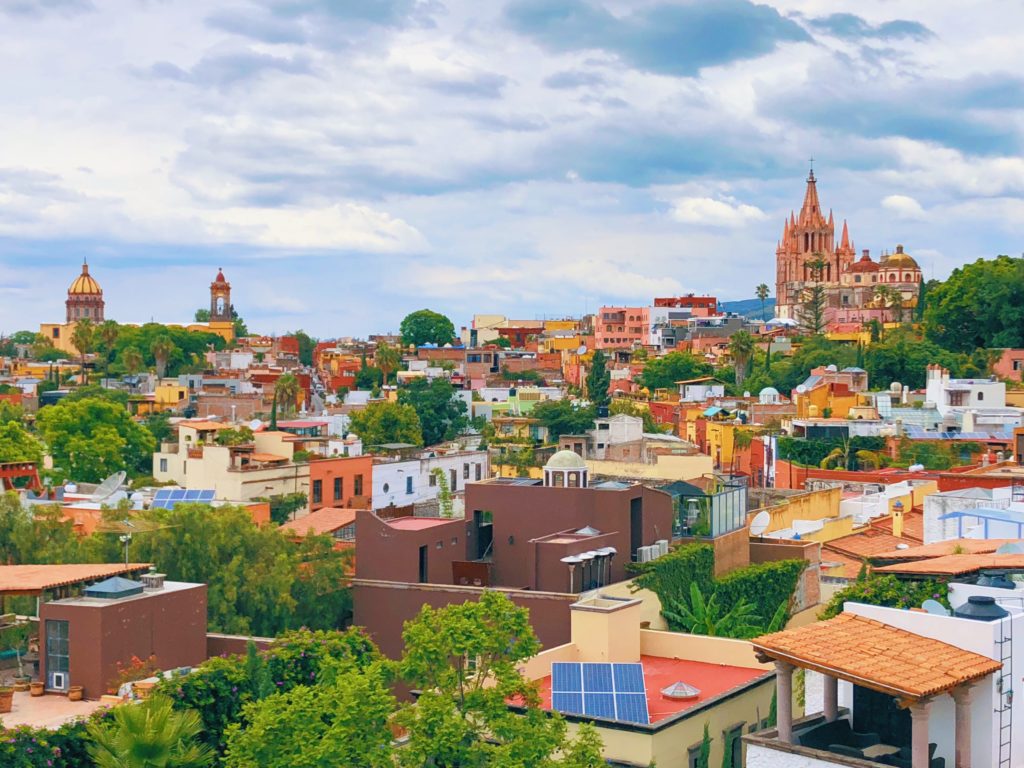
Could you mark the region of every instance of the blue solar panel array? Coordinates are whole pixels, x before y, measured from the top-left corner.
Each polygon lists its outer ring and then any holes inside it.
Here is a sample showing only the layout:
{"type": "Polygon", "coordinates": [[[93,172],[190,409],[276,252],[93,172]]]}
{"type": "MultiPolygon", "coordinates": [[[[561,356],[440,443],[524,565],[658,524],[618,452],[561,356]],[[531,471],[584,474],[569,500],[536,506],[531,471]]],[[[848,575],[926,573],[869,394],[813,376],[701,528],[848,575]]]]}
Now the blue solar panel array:
{"type": "Polygon", "coordinates": [[[209,503],[213,501],[215,496],[215,491],[211,490],[160,489],[156,491],[150,509],[173,509],[177,503],[209,503]]]}
{"type": "Polygon", "coordinates": [[[638,663],[586,663],[552,662],[552,708],[562,713],[582,715],[641,724],[650,724],[642,665],[638,663]]]}

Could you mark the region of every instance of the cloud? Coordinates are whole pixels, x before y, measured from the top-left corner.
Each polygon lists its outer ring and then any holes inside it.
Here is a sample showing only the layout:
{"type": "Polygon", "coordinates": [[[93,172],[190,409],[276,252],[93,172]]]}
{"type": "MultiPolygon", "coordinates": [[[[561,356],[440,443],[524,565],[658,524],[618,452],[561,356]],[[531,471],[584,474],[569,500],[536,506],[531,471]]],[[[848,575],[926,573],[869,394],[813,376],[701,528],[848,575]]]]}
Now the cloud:
{"type": "Polygon", "coordinates": [[[674,201],[671,211],[672,218],[680,222],[708,226],[733,228],[742,227],[752,222],[762,221],[767,218],[765,213],[758,207],[738,202],[732,198],[718,199],[707,197],[684,197],[674,201]]]}
{"type": "Polygon", "coordinates": [[[91,0],[0,0],[0,14],[15,16],[39,18],[48,15],[74,16],[95,11],[95,6],[91,0]]]}
{"type": "Polygon", "coordinates": [[[460,77],[446,77],[438,75],[424,77],[420,80],[426,87],[443,94],[474,99],[496,99],[501,97],[503,90],[508,83],[508,78],[498,74],[487,72],[479,72],[460,77]]]}
{"type": "Polygon", "coordinates": [[[585,0],[513,0],[505,9],[505,19],[513,30],[532,39],[546,50],[561,52],[599,50],[616,56],[632,67],[662,74],[691,77],[697,75],[701,69],[759,57],[772,52],[782,43],[810,41],[808,33],[795,22],[782,16],[772,7],[741,0],[719,0],[681,4],[657,3],[622,16],[615,16],[599,3],[585,0]]]}
{"type": "Polygon", "coordinates": [[[307,75],[313,73],[311,62],[307,56],[296,56],[290,59],[249,51],[209,56],[204,57],[189,70],[185,70],[170,62],[162,61],[154,63],[146,73],[150,77],[219,88],[223,88],[273,72],[295,75],[307,75]]]}
{"type": "Polygon", "coordinates": [[[906,38],[922,41],[934,36],[930,29],[918,22],[907,20],[892,20],[877,24],[872,24],[861,17],[848,13],[835,13],[828,16],[808,19],[808,24],[815,29],[843,39],[858,40],[869,38],[888,40],[906,38]]]}
{"type": "Polygon", "coordinates": [[[906,219],[921,219],[925,218],[925,211],[917,200],[909,196],[894,194],[883,198],[881,202],[882,207],[899,218],[906,219]]]}
{"type": "Polygon", "coordinates": [[[572,89],[584,87],[605,85],[607,79],[598,72],[580,70],[566,70],[549,75],[543,82],[546,87],[554,89],[572,89]]]}

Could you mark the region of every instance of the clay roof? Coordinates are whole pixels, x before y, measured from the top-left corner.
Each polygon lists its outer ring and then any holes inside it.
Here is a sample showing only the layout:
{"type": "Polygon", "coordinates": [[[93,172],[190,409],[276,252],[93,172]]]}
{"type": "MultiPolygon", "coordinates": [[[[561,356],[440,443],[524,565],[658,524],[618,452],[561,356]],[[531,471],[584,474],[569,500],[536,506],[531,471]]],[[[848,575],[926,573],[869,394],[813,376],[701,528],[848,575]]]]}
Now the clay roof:
{"type": "Polygon", "coordinates": [[[869,527],[862,531],[832,540],[823,545],[823,549],[835,550],[855,558],[866,558],[874,556],[881,552],[893,551],[900,543],[912,545],[918,543],[912,540],[894,536],[884,531],[869,527]]]}
{"type": "Polygon", "coordinates": [[[828,549],[823,546],[820,563],[822,575],[840,578],[853,579],[857,578],[863,565],[861,560],[836,551],[828,549]]]}
{"type": "Polygon", "coordinates": [[[261,462],[271,462],[288,461],[288,457],[269,453],[259,453],[255,452],[248,455],[252,461],[261,462]]]}
{"type": "Polygon", "coordinates": [[[900,550],[895,549],[873,555],[877,560],[918,560],[943,556],[951,554],[955,551],[965,554],[980,554],[993,553],[1001,546],[1007,543],[1020,541],[1016,539],[953,539],[900,550]]]}
{"type": "MultiPolygon", "coordinates": [[[[923,543],[924,532],[923,531],[923,511],[919,509],[915,509],[904,512],[903,529],[903,538],[907,540],[912,540],[919,545],[923,543]]],[[[891,516],[875,519],[870,522],[871,527],[882,530],[891,534],[893,529],[893,520],[891,516]]]]}
{"type": "Polygon", "coordinates": [[[302,535],[306,535],[311,529],[314,535],[319,535],[332,533],[354,522],[356,517],[356,511],[352,509],[334,508],[322,508],[295,520],[288,521],[280,526],[280,530],[302,535]]]}
{"type": "Polygon", "coordinates": [[[34,594],[57,587],[99,580],[126,573],[142,571],[149,567],[149,563],[134,563],[130,564],[74,564],[52,565],[0,565],[0,594],[34,594]]]}
{"type": "Polygon", "coordinates": [[[202,431],[209,430],[220,430],[231,429],[230,425],[218,422],[202,420],[200,421],[183,421],[178,423],[179,428],[183,426],[202,431]]]}
{"type": "Polygon", "coordinates": [[[755,648],[766,656],[837,677],[880,692],[906,699],[916,700],[949,690],[963,683],[981,678],[1001,669],[1001,662],[930,638],[849,613],[844,613],[829,620],[756,638],[752,642],[755,648]]]}
{"type": "Polygon", "coordinates": [[[951,554],[943,556],[899,563],[874,569],[874,573],[891,574],[956,576],[991,569],[1024,570],[1024,554],[951,554]]]}

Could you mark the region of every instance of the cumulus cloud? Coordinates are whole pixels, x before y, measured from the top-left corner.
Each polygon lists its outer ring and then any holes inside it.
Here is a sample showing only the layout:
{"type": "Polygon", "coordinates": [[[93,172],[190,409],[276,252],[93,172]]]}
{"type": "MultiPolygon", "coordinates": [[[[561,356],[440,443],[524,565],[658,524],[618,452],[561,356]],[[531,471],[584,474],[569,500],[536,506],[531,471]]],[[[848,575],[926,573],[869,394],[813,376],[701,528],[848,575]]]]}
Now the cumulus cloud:
{"type": "Polygon", "coordinates": [[[907,219],[921,219],[925,218],[925,211],[917,200],[912,197],[904,195],[894,194],[886,197],[882,199],[881,204],[883,208],[900,218],[907,219]]]}
{"type": "Polygon", "coordinates": [[[925,40],[933,36],[931,30],[920,22],[900,19],[887,21],[877,24],[873,24],[856,15],[848,13],[836,13],[827,16],[809,19],[808,23],[813,28],[840,38],[855,40],[870,38],[882,40],[909,38],[916,40],[925,40]]]}
{"type": "Polygon", "coordinates": [[[73,16],[94,11],[95,7],[91,0],[0,0],[0,14],[15,16],[38,18],[49,15],[73,16]]]}
{"type": "Polygon", "coordinates": [[[759,208],[752,205],[741,203],[731,198],[717,199],[706,197],[684,197],[675,201],[671,209],[672,218],[680,222],[708,226],[733,228],[745,226],[750,223],[766,220],[766,214],[759,208]]]}

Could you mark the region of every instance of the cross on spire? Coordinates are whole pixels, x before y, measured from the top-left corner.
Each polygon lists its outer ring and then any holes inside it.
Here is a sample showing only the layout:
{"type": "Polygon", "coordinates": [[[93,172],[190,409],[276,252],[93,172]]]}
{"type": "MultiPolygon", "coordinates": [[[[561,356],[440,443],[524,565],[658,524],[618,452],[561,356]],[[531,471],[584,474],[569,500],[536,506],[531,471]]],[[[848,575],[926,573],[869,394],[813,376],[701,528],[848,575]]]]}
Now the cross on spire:
{"type": "Polygon", "coordinates": [[[808,181],[813,181],[814,179],[813,165],[814,159],[812,156],[809,160],[810,166],[808,181]]]}

